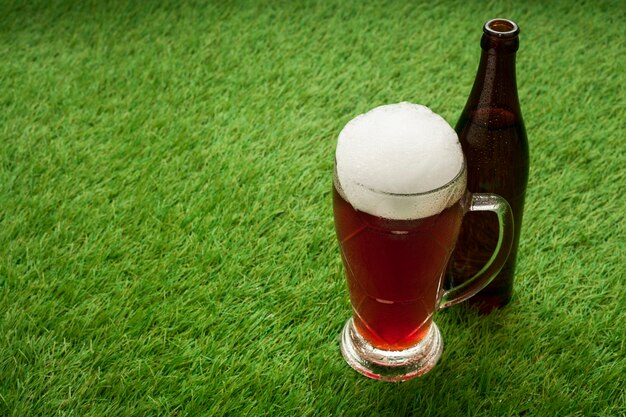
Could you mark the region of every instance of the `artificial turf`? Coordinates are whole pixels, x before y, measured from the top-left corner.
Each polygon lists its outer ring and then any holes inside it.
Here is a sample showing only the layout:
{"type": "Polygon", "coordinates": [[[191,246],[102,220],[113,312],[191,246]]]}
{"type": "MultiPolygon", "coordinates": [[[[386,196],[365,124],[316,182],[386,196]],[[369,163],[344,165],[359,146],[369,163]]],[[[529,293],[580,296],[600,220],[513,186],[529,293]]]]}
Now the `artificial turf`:
{"type": "Polygon", "coordinates": [[[622,1],[553,2],[435,1],[411,4],[399,1],[225,2],[179,1],[56,1],[0,2],[0,415],[136,416],[141,415],[272,416],[355,415],[626,416],[625,164],[625,7],[622,1]],[[340,356],[337,336],[351,310],[334,233],[330,194],[335,136],[350,118],[377,105],[407,100],[428,105],[454,125],[468,95],[477,65],[482,23],[495,16],[515,19],[522,29],[518,65],[519,93],[530,143],[531,167],[514,302],[485,318],[458,306],[436,316],[446,344],[440,363],[428,375],[402,384],[388,384],[366,379],[348,367],[340,356]]]}

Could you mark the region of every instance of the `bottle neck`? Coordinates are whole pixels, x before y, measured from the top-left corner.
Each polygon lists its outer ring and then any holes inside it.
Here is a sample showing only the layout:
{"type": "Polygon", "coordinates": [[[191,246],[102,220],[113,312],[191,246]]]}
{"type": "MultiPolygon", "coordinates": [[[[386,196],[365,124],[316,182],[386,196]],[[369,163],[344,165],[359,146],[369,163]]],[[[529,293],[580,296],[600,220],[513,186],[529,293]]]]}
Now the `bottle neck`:
{"type": "Polygon", "coordinates": [[[500,39],[484,34],[481,41],[482,54],[471,94],[466,105],[466,110],[490,107],[503,108],[519,114],[519,104],[516,81],[515,60],[519,42],[517,37],[510,39],[500,39]]]}

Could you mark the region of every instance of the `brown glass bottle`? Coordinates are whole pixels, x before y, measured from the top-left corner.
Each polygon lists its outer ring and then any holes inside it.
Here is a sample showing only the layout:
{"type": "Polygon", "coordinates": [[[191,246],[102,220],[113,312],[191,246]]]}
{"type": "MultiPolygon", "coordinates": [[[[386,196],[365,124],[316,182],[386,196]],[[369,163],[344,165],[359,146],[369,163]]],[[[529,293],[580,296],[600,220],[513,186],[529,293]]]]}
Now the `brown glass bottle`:
{"type": "MultiPolygon", "coordinates": [[[[518,99],[515,70],[515,59],[519,44],[519,27],[508,19],[492,19],[485,24],[481,41],[482,55],[471,93],[455,129],[457,133],[467,160],[468,174],[468,189],[472,192],[500,194],[510,203],[514,215],[515,237],[508,261],[493,282],[468,301],[484,313],[503,306],[511,300],[517,252],[522,222],[525,195],[529,166],[528,143],[518,99]]],[[[498,238],[498,225],[496,217],[486,212],[476,212],[465,217],[459,238],[446,275],[447,286],[458,285],[477,273],[485,264],[494,251],[498,238]]]]}

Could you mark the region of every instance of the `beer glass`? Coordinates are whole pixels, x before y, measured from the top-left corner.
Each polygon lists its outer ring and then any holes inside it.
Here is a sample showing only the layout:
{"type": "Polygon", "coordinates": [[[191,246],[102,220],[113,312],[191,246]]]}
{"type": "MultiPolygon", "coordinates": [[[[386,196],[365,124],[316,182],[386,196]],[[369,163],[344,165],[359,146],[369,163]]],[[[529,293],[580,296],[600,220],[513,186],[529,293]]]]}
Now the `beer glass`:
{"type": "Polygon", "coordinates": [[[335,168],[333,192],[334,220],[353,310],[353,317],[347,321],[341,335],[341,351],[348,364],[367,377],[389,381],[402,381],[423,374],[433,368],[441,354],[443,346],[441,334],[432,318],[434,312],[466,300],[486,286],[501,269],[507,258],[513,239],[513,219],[508,202],[496,194],[472,194],[466,190],[467,172],[464,161],[456,177],[444,185],[428,191],[412,194],[399,194],[368,190],[378,207],[385,204],[408,213],[416,207],[428,207],[433,202],[446,201],[442,211],[425,217],[402,215],[408,219],[396,220],[375,216],[354,208],[344,194],[335,168]],[[464,214],[474,211],[491,211],[497,216],[499,224],[499,239],[494,253],[481,270],[467,282],[446,291],[441,289],[447,264],[456,242],[464,214]]]}

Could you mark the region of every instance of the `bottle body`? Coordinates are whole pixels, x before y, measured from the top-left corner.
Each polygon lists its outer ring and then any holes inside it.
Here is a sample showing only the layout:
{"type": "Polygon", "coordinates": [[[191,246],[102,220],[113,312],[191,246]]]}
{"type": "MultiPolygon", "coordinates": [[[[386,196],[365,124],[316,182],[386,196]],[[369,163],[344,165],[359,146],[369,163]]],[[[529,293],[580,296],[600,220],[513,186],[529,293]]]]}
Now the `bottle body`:
{"type": "MultiPolygon", "coordinates": [[[[518,48],[517,27],[514,23],[494,27],[508,30],[506,36],[494,35],[487,30],[491,21],[485,25],[485,33],[481,42],[482,52],[480,64],[471,94],[455,128],[467,160],[468,190],[477,193],[495,193],[505,198],[511,206],[514,218],[515,234],[513,246],[507,262],[493,282],[468,301],[485,313],[505,305],[511,300],[517,253],[522,225],[525,195],[529,166],[528,142],[519,104],[515,75],[515,54],[518,48]]],[[[491,213],[473,213],[464,219],[458,241],[446,274],[447,286],[457,285],[471,278],[485,265],[495,248],[498,238],[498,221],[491,213]]],[[[510,22],[503,19],[493,19],[501,22],[510,22]]]]}

